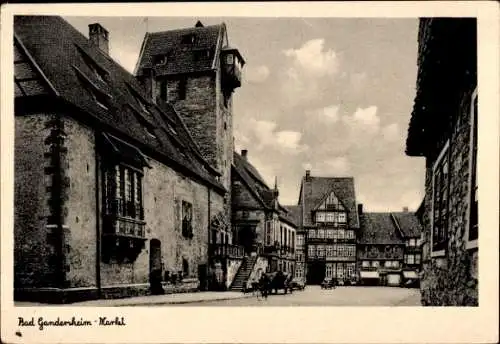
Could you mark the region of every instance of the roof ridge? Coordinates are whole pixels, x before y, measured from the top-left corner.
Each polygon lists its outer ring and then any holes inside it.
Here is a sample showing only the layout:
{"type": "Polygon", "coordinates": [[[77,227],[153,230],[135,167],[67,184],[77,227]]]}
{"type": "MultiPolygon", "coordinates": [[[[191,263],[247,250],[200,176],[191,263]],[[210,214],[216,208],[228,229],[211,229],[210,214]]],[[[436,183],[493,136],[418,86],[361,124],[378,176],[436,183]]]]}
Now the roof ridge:
{"type": "Polygon", "coordinates": [[[35,59],[30,53],[28,49],[26,48],[22,42],[22,40],[14,33],[14,41],[17,41],[24,54],[25,54],[29,61],[40,75],[42,79],[46,82],[49,87],[50,90],[58,97],[61,95],[47,76],[43,71],[35,59]]]}
{"type": "Polygon", "coordinates": [[[208,25],[201,27],[189,27],[174,29],[160,31],[150,32],[146,32],[151,36],[159,35],[163,34],[175,32],[190,31],[211,29],[222,25],[222,23],[218,24],[208,25]]]}

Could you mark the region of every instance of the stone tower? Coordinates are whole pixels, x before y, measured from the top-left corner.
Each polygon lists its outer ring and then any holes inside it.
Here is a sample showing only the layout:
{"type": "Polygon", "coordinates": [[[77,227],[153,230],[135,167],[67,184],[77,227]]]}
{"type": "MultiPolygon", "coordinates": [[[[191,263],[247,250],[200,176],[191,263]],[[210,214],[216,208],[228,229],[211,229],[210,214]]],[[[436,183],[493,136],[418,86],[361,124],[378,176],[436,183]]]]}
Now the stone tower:
{"type": "Polygon", "coordinates": [[[194,27],[161,32],[147,33],[142,44],[141,50],[135,73],[153,100],[160,105],[164,102],[172,104],[183,120],[203,156],[220,174],[220,181],[228,191],[226,202],[229,216],[231,182],[230,173],[233,160],[233,129],[232,96],[235,89],[241,86],[241,73],[244,61],[238,50],[230,47],[225,24],[205,26],[199,20],[194,27]]]}

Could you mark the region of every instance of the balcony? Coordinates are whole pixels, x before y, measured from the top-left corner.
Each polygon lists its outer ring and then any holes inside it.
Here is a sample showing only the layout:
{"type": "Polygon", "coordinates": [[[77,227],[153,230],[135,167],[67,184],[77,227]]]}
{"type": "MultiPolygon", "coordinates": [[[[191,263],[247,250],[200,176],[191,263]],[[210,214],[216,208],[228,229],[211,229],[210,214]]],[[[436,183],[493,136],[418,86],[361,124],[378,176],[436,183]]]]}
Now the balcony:
{"type": "Polygon", "coordinates": [[[131,218],[121,217],[114,215],[107,215],[104,222],[103,235],[110,235],[142,239],[146,240],[145,235],[145,222],[141,220],[131,218]]]}
{"type": "Polygon", "coordinates": [[[244,247],[239,245],[225,244],[210,244],[209,247],[209,255],[212,257],[222,257],[239,258],[243,258],[244,256],[244,247]]]}

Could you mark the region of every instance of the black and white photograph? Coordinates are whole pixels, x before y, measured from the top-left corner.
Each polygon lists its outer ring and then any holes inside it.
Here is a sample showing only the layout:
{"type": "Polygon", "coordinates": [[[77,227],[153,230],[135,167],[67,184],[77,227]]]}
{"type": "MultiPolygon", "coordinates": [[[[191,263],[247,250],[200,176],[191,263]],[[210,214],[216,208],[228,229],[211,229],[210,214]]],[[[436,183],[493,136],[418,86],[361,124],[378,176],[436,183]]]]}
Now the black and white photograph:
{"type": "MultiPolygon", "coordinates": [[[[498,222],[486,226],[486,203],[499,202],[479,189],[497,188],[498,164],[494,164],[486,180],[489,156],[498,160],[498,128],[487,134],[487,123],[498,126],[497,103],[489,110],[483,103],[478,71],[479,23],[478,15],[345,16],[319,15],[233,15],[229,12],[171,15],[166,11],[121,14],[94,11],[13,13],[9,41],[2,35],[2,44],[12,48],[11,92],[12,113],[1,118],[11,120],[12,222],[1,230],[12,232],[12,275],[10,290],[13,308],[27,310],[116,309],[115,314],[90,320],[75,313],[70,326],[126,326],[128,321],[117,312],[142,308],[164,312],[202,308],[227,314],[242,307],[258,312],[285,306],[299,314],[311,307],[328,310],[384,309],[414,311],[446,307],[476,310],[494,300],[479,296],[485,276],[490,274],[497,284],[498,271],[478,269],[482,259],[492,259],[490,245],[483,254],[483,243],[498,240],[498,222]]],[[[13,319],[19,341],[29,326],[31,317],[13,319]]],[[[58,326],[48,317],[34,328],[58,326]]],[[[240,317],[240,326],[255,326],[240,317]]]]}

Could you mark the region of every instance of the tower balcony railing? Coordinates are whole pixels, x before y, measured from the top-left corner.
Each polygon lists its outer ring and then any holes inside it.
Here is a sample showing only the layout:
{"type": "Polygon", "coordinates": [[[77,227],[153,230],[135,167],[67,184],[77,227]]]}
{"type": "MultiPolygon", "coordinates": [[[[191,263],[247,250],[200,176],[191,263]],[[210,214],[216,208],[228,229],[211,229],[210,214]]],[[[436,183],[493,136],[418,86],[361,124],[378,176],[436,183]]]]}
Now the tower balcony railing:
{"type": "Polygon", "coordinates": [[[217,243],[219,244],[210,244],[209,247],[209,255],[212,257],[224,257],[239,258],[243,258],[244,256],[244,247],[239,245],[227,244],[217,243]]]}

